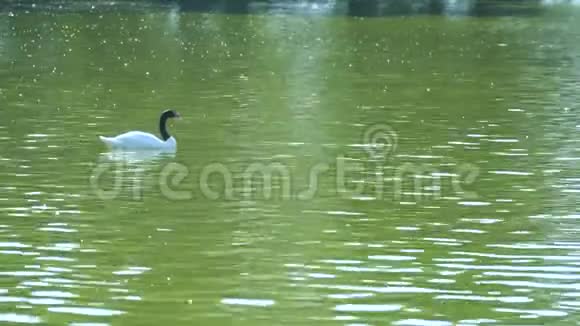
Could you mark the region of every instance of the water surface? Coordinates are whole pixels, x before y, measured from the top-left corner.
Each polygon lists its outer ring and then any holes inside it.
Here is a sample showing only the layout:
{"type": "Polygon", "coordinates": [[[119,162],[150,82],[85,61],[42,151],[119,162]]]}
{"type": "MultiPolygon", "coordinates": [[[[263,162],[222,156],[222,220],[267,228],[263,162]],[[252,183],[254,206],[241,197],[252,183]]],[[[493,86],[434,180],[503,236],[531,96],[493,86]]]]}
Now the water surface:
{"type": "Polygon", "coordinates": [[[161,324],[181,325],[362,324],[375,325],[578,324],[580,255],[578,199],[580,40],[580,10],[574,6],[547,6],[540,15],[475,17],[459,16],[400,16],[367,19],[333,15],[236,15],[178,10],[165,6],[135,10],[7,10],[0,15],[0,258],[0,322],[84,325],[128,325],[161,324]],[[185,117],[169,126],[179,145],[176,155],[108,154],[97,137],[137,129],[156,133],[158,114],[165,108],[175,108],[185,117]],[[272,182],[260,177],[268,168],[274,171],[272,182]]]}

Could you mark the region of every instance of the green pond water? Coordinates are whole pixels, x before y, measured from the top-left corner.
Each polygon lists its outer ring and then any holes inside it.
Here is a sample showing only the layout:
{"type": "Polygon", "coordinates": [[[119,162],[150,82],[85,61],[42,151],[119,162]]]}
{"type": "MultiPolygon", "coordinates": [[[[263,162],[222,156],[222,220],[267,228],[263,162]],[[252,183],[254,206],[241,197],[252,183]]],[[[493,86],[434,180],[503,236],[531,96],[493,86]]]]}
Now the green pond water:
{"type": "Polygon", "coordinates": [[[580,7],[552,5],[540,14],[515,17],[448,17],[427,15],[375,18],[298,15],[232,15],[157,9],[133,11],[4,11],[0,15],[0,324],[35,323],[49,325],[230,325],[572,325],[580,323],[580,215],[578,208],[580,189],[580,7]],[[109,153],[97,137],[139,129],[157,134],[158,116],[165,108],[174,108],[184,117],[168,125],[178,144],[177,153],[109,153]]]}

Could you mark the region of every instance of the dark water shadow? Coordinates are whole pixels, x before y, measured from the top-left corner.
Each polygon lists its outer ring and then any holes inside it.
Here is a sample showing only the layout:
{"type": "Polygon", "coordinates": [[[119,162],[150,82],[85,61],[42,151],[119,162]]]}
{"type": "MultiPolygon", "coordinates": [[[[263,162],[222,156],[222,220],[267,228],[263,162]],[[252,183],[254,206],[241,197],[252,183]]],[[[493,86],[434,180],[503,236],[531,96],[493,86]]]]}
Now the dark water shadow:
{"type": "Polygon", "coordinates": [[[175,10],[185,12],[220,13],[233,14],[269,14],[349,16],[358,17],[408,16],[421,15],[464,16],[486,17],[491,16],[534,16],[542,14],[548,6],[541,0],[463,0],[459,1],[451,0],[293,0],[159,0],[137,1],[80,1],[50,0],[42,2],[27,0],[0,1],[0,12],[19,11],[72,12],[135,12],[167,10],[175,10]]]}

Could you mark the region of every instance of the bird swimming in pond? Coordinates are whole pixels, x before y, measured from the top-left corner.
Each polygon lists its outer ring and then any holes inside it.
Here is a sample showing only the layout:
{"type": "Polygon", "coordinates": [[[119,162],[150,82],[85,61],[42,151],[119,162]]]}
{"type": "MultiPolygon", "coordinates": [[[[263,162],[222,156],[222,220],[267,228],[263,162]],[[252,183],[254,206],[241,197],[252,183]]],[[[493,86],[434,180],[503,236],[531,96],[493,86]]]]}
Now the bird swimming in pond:
{"type": "Polygon", "coordinates": [[[140,131],[130,131],[114,137],[110,137],[98,136],[110,149],[123,150],[159,150],[176,151],[176,140],[167,131],[166,124],[168,119],[173,118],[180,118],[180,114],[173,110],[165,110],[161,115],[159,121],[159,126],[161,137],[161,139],[154,135],[153,134],[140,131]]]}

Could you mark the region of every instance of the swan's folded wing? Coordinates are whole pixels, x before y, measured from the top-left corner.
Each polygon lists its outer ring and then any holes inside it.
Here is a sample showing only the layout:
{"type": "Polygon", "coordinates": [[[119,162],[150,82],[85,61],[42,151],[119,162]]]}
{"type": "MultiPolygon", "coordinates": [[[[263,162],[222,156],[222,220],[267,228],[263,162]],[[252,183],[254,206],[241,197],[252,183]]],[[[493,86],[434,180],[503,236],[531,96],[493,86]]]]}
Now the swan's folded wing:
{"type": "Polygon", "coordinates": [[[154,135],[149,133],[138,131],[132,131],[113,137],[100,137],[103,142],[109,146],[113,148],[126,149],[160,149],[173,146],[174,147],[176,145],[165,142],[158,138],[154,135]]]}

